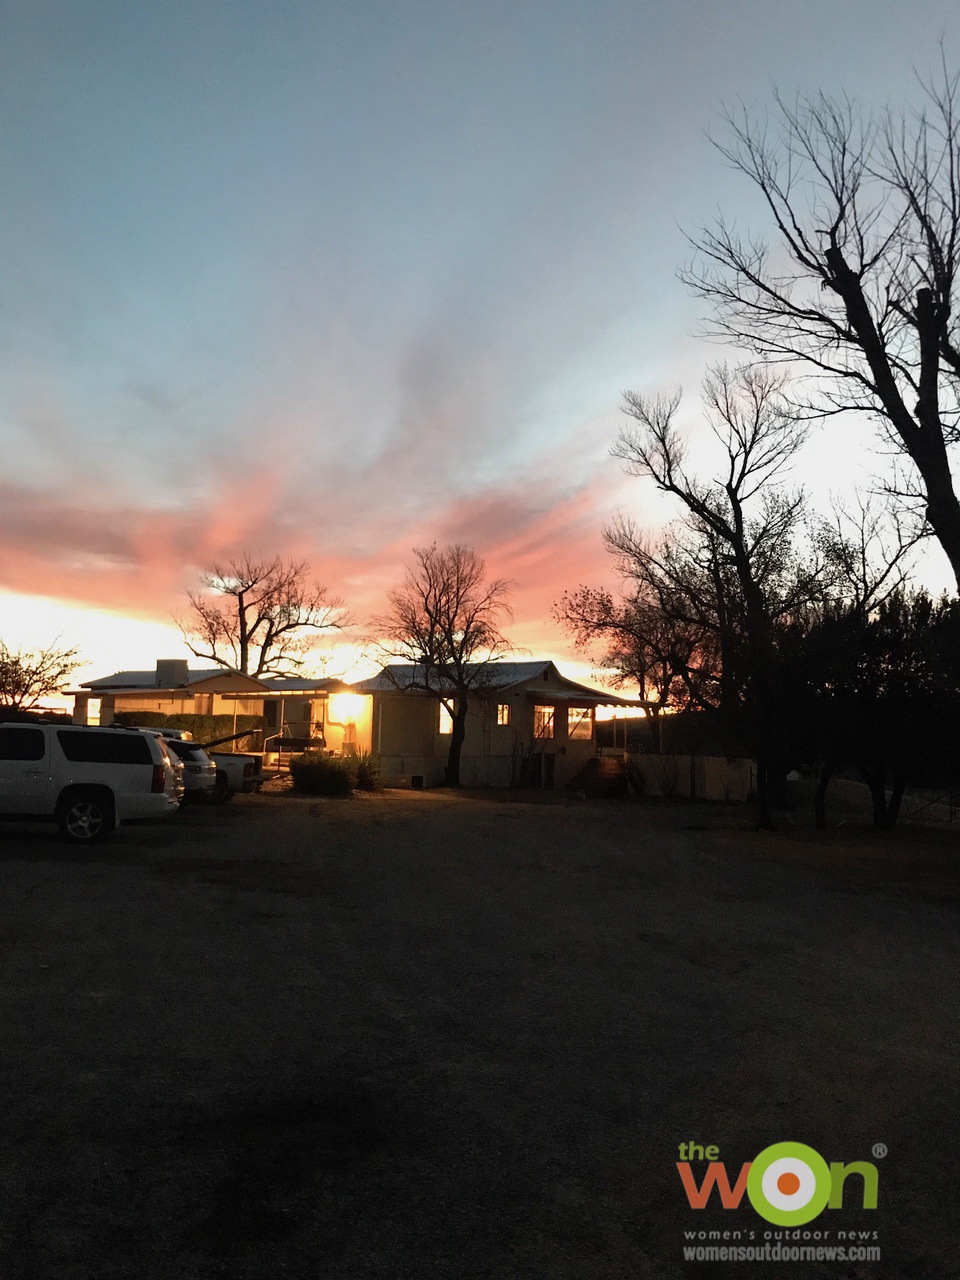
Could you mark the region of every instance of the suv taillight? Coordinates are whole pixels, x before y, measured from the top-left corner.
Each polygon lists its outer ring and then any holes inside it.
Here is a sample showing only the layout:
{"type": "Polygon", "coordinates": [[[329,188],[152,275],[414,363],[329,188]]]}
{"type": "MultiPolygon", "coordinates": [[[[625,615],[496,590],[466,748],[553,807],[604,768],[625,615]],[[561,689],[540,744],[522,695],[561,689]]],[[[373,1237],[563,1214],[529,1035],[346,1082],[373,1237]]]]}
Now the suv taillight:
{"type": "Polygon", "coordinates": [[[166,765],[162,764],[154,764],[151,789],[151,793],[162,793],[165,789],[165,783],[166,765]]]}
{"type": "Polygon", "coordinates": [[[246,778],[253,777],[255,770],[255,762],[251,761],[245,764],[243,768],[243,776],[246,778]]]}

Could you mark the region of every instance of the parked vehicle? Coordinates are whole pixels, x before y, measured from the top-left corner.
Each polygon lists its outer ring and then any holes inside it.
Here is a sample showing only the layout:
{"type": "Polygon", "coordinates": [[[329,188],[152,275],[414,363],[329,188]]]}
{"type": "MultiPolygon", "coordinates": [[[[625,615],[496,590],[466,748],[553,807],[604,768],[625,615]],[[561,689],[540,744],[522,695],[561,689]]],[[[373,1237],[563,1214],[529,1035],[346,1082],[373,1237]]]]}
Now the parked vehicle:
{"type": "Polygon", "coordinates": [[[184,766],[181,760],[169,750],[169,744],[164,740],[159,738],[159,744],[166,763],[171,771],[174,781],[173,788],[178,797],[178,801],[181,802],[185,793],[184,766]]]}
{"type": "Polygon", "coordinates": [[[182,763],[184,776],[184,801],[212,801],[215,797],[218,770],[217,766],[203,748],[189,739],[185,731],[165,728],[149,728],[141,726],[133,726],[143,732],[155,734],[162,739],[171,755],[182,763]]]}
{"type": "Polygon", "coordinates": [[[77,843],[90,843],[105,838],[123,821],[164,816],[177,810],[183,794],[182,776],[162,741],[152,735],[129,729],[13,723],[1,723],[0,728],[0,817],[56,821],[65,837],[77,843]]]}
{"type": "Polygon", "coordinates": [[[214,800],[219,803],[224,803],[230,800],[237,792],[250,793],[258,791],[263,783],[262,759],[258,756],[223,752],[208,752],[209,756],[216,766],[217,772],[214,800]]]}
{"type": "Polygon", "coordinates": [[[187,770],[186,783],[189,797],[191,791],[203,789],[207,799],[215,803],[225,803],[238,793],[258,792],[264,782],[262,757],[258,755],[211,751],[210,747],[248,736],[246,732],[219,739],[207,744],[193,743],[191,731],[166,726],[155,728],[136,726],[146,732],[153,732],[163,737],[169,748],[182,759],[187,770]],[[204,759],[210,761],[214,767],[213,784],[209,782],[210,774],[204,769],[201,781],[191,782],[191,776],[198,778],[197,771],[189,769],[191,761],[202,764],[204,759]]]}

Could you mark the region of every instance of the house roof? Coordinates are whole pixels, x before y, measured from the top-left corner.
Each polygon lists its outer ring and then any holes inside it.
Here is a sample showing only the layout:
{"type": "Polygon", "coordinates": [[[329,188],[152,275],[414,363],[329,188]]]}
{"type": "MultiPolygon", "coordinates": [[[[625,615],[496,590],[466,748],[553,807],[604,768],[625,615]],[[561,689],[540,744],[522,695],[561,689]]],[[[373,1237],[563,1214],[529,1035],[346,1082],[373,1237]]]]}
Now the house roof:
{"type": "MultiPolygon", "coordinates": [[[[154,690],[160,687],[167,689],[186,687],[218,676],[243,674],[227,668],[217,667],[210,669],[188,670],[184,681],[175,685],[157,686],[157,670],[137,671],[123,671],[81,683],[82,689],[149,689],[154,690]]],[[[256,677],[245,677],[250,680],[256,677]]]]}
{"type": "MultiPolygon", "coordinates": [[[[353,687],[356,691],[364,692],[422,691],[425,681],[425,668],[418,664],[393,663],[385,665],[377,675],[356,683],[353,687]]],[[[542,676],[545,670],[553,665],[550,661],[529,662],[484,663],[468,664],[468,669],[475,670],[483,667],[488,674],[482,687],[488,689],[502,689],[529,679],[542,676]]]]}
{"type": "Polygon", "coordinates": [[[607,691],[594,689],[571,681],[559,687],[527,687],[524,692],[530,698],[546,704],[558,703],[566,703],[576,707],[621,706],[641,708],[644,704],[637,700],[629,699],[607,691]]]}
{"type": "Polygon", "coordinates": [[[223,666],[210,669],[187,670],[183,682],[157,684],[157,670],[138,671],[123,671],[81,683],[81,689],[93,691],[148,690],[152,692],[187,688],[211,679],[227,676],[240,676],[250,683],[246,688],[227,692],[243,697],[261,690],[272,693],[323,692],[331,693],[352,691],[353,687],[336,678],[315,678],[295,676],[281,677],[254,677],[223,666]]]}
{"type": "MultiPolygon", "coordinates": [[[[535,679],[538,686],[528,688],[527,692],[545,700],[568,701],[576,700],[588,705],[639,705],[635,701],[583,685],[564,676],[551,660],[535,660],[523,662],[498,662],[487,664],[467,664],[473,668],[486,667],[487,679],[475,689],[477,693],[494,691],[502,692],[535,679]]],[[[424,668],[418,665],[396,663],[385,666],[379,674],[352,686],[356,691],[369,693],[380,692],[423,692],[424,668]]]]}
{"type": "Polygon", "coordinates": [[[354,692],[354,687],[337,678],[315,678],[295,676],[285,677],[261,677],[260,682],[272,691],[280,693],[308,692],[313,691],[333,693],[342,692],[354,692]]]}

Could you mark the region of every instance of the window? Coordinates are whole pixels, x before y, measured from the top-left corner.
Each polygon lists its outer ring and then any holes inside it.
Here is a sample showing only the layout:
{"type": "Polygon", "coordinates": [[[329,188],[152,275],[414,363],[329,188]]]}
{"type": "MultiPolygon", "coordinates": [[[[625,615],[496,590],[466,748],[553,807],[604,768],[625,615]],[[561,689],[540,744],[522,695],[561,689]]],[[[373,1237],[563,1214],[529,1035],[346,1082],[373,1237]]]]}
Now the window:
{"type": "Polygon", "coordinates": [[[195,713],[199,715],[210,715],[213,711],[213,695],[208,693],[203,695],[199,693],[194,695],[195,713]]]}
{"type": "Polygon", "coordinates": [[[147,740],[144,735],[138,732],[75,730],[57,730],[57,736],[66,759],[75,762],[122,764],[152,764],[153,760],[147,740]]]}
{"type": "Polygon", "coordinates": [[[208,759],[204,750],[195,743],[177,739],[166,739],[165,744],[170,752],[179,759],[186,761],[194,761],[202,763],[206,763],[208,759]]]}
{"type": "Polygon", "coordinates": [[[590,740],[593,736],[592,729],[592,717],[590,709],[576,708],[569,708],[568,713],[568,739],[590,740]]]}
{"type": "Polygon", "coordinates": [[[555,708],[550,706],[534,706],[534,734],[537,739],[552,739],[554,735],[554,726],[555,708]]]}
{"type": "Polygon", "coordinates": [[[0,729],[0,760],[17,761],[32,761],[41,760],[45,753],[44,733],[40,730],[32,728],[4,727],[0,729]]]}
{"type": "Polygon", "coordinates": [[[439,717],[438,732],[442,735],[452,734],[453,726],[453,722],[452,717],[447,707],[442,703],[440,703],[439,710],[439,717]]]}
{"type": "Polygon", "coordinates": [[[497,709],[497,720],[496,722],[498,726],[508,726],[510,723],[510,704],[498,704],[497,709]]]}

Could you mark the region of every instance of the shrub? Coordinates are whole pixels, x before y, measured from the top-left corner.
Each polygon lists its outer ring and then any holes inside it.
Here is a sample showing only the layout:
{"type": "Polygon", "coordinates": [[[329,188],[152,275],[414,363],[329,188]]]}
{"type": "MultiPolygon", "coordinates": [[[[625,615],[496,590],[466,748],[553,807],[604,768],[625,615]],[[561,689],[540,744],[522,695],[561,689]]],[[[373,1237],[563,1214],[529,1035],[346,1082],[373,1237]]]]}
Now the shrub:
{"type": "Polygon", "coordinates": [[[348,761],[322,756],[318,753],[308,751],[290,761],[290,770],[295,790],[301,794],[334,797],[347,797],[351,795],[354,787],[354,775],[348,761]]]}
{"type": "Polygon", "coordinates": [[[645,797],[646,780],[643,772],[636,761],[628,757],[626,761],[626,774],[628,782],[638,797],[645,797]]]}
{"type": "Polygon", "coordinates": [[[377,791],[381,789],[381,780],[379,758],[368,752],[361,752],[355,760],[355,785],[358,790],[367,791],[377,791]]]}
{"type": "Polygon", "coordinates": [[[661,797],[667,799],[676,798],[680,792],[680,778],[677,757],[657,756],[652,758],[654,771],[659,787],[661,797]]]}
{"type": "Polygon", "coordinates": [[[261,750],[264,716],[248,714],[237,715],[235,729],[233,714],[200,715],[192,713],[168,714],[163,712],[146,710],[121,710],[116,713],[115,719],[117,723],[154,728],[177,728],[189,731],[196,742],[212,741],[245,730],[249,730],[249,737],[227,745],[225,750],[261,750]]]}
{"type": "Polygon", "coordinates": [[[115,714],[113,723],[124,725],[138,725],[148,728],[159,728],[166,727],[166,722],[169,718],[165,713],[146,710],[136,711],[119,711],[115,714]]]}

